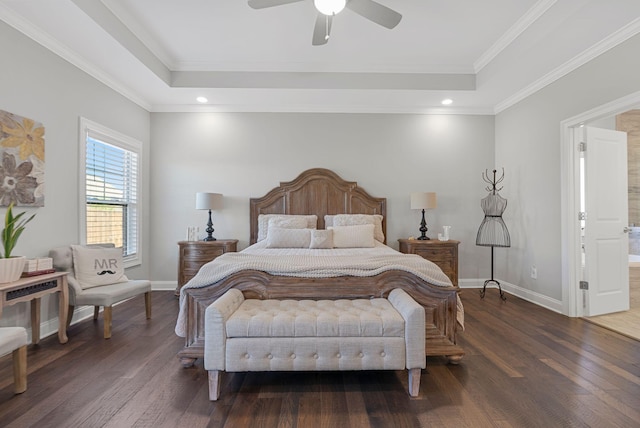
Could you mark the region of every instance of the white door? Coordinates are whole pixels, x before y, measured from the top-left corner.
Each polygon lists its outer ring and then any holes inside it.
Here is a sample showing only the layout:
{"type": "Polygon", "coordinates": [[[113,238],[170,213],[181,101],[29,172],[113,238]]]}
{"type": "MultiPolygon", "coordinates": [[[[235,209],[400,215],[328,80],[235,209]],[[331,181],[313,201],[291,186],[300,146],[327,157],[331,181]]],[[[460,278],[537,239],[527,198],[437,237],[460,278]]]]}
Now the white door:
{"type": "Polygon", "coordinates": [[[585,206],[586,210],[585,233],[585,279],[588,283],[587,299],[584,315],[591,316],[620,311],[629,310],[629,297],[628,234],[626,230],[628,225],[627,138],[626,133],[617,131],[586,127],[584,136],[586,144],[585,159],[585,206]]]}

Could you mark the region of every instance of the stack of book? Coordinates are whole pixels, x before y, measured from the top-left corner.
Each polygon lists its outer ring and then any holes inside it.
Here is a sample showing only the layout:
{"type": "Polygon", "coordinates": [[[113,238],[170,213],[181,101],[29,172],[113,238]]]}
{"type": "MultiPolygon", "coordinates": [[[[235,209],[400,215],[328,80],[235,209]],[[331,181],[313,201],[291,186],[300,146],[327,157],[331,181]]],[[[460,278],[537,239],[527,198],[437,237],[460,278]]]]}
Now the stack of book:
{"type": "Polygon", "coordinates": [[[52,262],[52,258],[46,257],[45,258],[27,259],[25,266],[23,270],[22,277],[28,277],[40,275],[55,272],[52,262]]]}

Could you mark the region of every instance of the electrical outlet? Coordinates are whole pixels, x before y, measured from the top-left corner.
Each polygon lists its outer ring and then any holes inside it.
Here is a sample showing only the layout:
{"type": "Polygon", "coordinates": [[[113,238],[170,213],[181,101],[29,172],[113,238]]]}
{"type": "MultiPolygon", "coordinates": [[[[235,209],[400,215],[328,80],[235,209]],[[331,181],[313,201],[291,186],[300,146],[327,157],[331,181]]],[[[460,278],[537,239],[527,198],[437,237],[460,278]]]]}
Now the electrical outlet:
{"type": "Polygon", "coordinates": [[[535,266],[531,266],[531,272],[530,274],[532,279],[537,279],[537,268],[535,266]]]}

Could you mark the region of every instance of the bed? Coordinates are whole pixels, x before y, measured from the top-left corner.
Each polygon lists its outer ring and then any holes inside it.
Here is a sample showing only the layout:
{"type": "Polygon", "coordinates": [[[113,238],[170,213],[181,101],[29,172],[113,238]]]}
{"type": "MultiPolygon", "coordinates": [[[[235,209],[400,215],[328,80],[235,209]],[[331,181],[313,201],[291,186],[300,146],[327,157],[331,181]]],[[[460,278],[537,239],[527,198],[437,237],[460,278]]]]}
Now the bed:
{"type": "MultiPolygon", "coordinates": [[[[426,322],[426,351],[428,356],[443,356],[456,365],[463,357],[464,351],[456,342],[456,333],[463,324],[463,313],[457,289],[436,266],[435,281],[404,266],[376,270],[374,274],[363,276],[335,273],[329,276],[318,275],[278,274],[277,270],[262,268],[260,263],[239,264],[235,260],[243,260],[245,252],[262,253],[259,241],[261,231],[259,224],[268,214],[303,215],[314,214],[317,218],[316,229],[325,229],[325,216],[344,214],[381,215],[382,221],[376,227],[382,229],[383,241],[386,245],[386,199],[371,196],[354,182],[345,181],[331,170],[316,168],[305,171],[292,181],[282,183],[262,197],[250,199],[250,247],[240,253],[225,255],[205,265],[195,277],[181,289],[180,310],[175,332],[185,338],[185,344],[178,354],[181,364],[186,367],[191,366],[195,360],[204,356],[204,318],[206,308],[229,289],[234,288],[241,290],[246,298],[265,299],[345,299],[387,297],[389,292],[395,288],[402,288],[425,308],[426,322]],[[211,268],[220,269],[219,263],[226,264],[226,271],[219,278],[211,276],[211,268]],[[447,283],[440,281],[443,276],[447,283]],[[210,283],[206,278],[214,278],[210,283]]],[[[396,254],[387,256],[394,259],[402,258],[411,263],[417,263],[418,256],[401,255],[385,245],[376,245],[396,254]]]]}

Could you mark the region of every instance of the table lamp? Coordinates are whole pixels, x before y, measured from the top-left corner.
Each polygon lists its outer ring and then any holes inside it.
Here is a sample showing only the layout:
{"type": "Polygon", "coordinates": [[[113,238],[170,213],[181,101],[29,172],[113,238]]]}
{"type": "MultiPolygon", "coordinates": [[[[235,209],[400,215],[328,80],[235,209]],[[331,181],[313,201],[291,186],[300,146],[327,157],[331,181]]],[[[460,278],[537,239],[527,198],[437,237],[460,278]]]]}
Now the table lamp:
{"type": "Polygon", "coordinates": [[[208,210],[209,215],[206,229],[207,235],[203,240],[206,241],[214,241],[217,239],[212,236],[213,232],[214,232],[211,214],[211,210],[219,210],[223,208],[223,195],[218,193],[214,193],[198,192],[196,195],[196,209],[201,210],[208,210]]]}
{"type": "Polygon", "coordinates": [[[433,209],[437,207],[436,192],[411,192],[411,209],[422,209],[422,218],[419,229],[422,235],[416,239],[421,240],[428,240],[431,239],[425,235],[428,229],[426,224],[425,217],[425,209],[433,209]]]}

